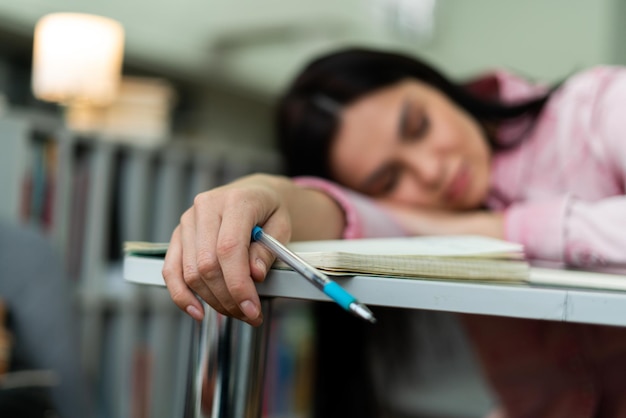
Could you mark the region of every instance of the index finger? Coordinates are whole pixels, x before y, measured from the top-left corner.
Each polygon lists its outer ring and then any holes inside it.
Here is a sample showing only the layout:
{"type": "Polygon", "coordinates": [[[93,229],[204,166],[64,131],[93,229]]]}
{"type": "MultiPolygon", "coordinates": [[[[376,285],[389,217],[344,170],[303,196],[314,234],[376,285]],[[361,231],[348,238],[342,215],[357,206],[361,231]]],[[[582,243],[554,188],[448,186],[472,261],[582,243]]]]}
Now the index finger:
{"type": "Polygon", "coordinates": [[[250,252],[251,232],[255,222],[248,218],[242,212],[241,216],[229,216],[224,218],[220,227],[216,251],[220,264],[224,280],[232,299],[249,319],[255,320],[261,316],[260,300],[250,270],[250,252]]]}

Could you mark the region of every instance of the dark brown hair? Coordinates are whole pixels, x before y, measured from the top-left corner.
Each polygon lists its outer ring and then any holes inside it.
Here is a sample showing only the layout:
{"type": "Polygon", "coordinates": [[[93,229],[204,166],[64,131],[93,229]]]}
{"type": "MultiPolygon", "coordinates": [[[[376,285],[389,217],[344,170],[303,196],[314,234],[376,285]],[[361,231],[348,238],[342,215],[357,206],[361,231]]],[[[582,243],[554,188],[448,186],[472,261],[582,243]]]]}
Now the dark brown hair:
{"type": "MultiPolygon", "coordinates": [[[[279,146],[283,154],[289,175],[309,175],[330,178],[328,161],[330,144],[337,132],[339,124],[338,112],[332,110],[332,104],[339,108],[343,107],[372,92],[406,79],[412,78],[428,84],[439,90],[480,122],[482,126],[530,116],[532,122],[547,100],[548,95],[525,102],[511,105],[480,97],[467,88],[466,84],[457,84],[430,65],[412,56],[393,52],[359,48],[349,48],[330,53],[315,59],[302,70],[279,100],[277,105],[275,126],[279,146]]],[[[501,147],[492,136],[488,135],[491,147],[496,149],[501,147]]]]}

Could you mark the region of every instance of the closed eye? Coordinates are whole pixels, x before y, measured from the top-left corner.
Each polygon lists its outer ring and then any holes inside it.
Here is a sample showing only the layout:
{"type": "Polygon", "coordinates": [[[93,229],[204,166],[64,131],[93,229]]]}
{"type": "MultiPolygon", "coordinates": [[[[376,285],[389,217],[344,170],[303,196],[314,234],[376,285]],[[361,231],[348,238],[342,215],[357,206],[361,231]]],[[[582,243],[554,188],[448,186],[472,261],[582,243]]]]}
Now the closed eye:
{"type": "Polygon", "coordinates": [[[423,138],[427,133],[430,127],[430,121],[425,112],[421,107],[417,105],[410,99],[406,99],[402,108],[399,126],[399,135],[402,140],[411,140],[423,138]]]}
{"type": "Polygon", "coordinates": [[[370,196],[379,197],[392,193],[399,181],[402,173],[402,167],[398,164],[391,164],[384,167],[369,178],[364,185],[363,192],[370,196]]]}

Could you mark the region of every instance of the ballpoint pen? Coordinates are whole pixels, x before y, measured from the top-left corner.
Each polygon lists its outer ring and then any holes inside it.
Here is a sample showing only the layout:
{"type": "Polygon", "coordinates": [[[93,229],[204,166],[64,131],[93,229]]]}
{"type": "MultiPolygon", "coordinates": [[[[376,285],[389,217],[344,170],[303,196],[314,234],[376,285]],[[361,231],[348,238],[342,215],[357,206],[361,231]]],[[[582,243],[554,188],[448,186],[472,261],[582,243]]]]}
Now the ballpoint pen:
{"type": "Polygon", "coordinates": [[[365,305],[361,303],[353,296],[345,290],[337,283],[328,278],[325,274],[309,264],[274,238],[263,231],[261,227],[255,226],[252,231],[252,236],[253,240],[262,244],[274,254],[277,258],[285,263],[299,273],[344,309],[359,317],[373,323],[377,322],[374,315],[365,305]]]}

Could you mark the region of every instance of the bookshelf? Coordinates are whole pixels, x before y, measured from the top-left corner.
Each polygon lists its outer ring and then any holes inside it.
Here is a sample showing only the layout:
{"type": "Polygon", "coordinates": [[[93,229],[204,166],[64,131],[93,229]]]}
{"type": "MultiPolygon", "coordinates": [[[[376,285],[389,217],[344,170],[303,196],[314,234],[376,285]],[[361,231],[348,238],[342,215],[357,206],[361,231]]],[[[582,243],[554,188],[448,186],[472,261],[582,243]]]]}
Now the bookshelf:
{"type": "Polygon", "coordinates": [[[27,112],[11,112],[0,117],[0,193],[0,218],[10,222],[34,224],[49,240],[63,259],[80,318],[82,365],[92,392],[91,417],[134,417],[167,418],[179,415],[184,405],[186,368],[189,361],[189,344],[193,321],[176,308],[165,289],[129,284],[122,279],[122,242],[126,240],[168,240],[179,218],[197,193],[254,171],[277,173],[281,171],[280,159],[276,152],[228,143],[197,144],[177,138],[155,148],[144,148],[111,138],[77,135],[64,129],[60,120],[27,112]]]}
{"type": "MultiPolygon", "coordinates": [[[[10,113],[0,118],[0,192],[4,198],[0,202],[0,218],[37,224],[62,256],[74,291],[82,325],[82,362],[93,392],[93,417],[164,417],[179,416],[184,407],[186,374],[190,356],[189,345],[193,330],[192,321],[175,307],[165,289],[129,284],[122,279],[121,243],[126,240],[167,241],[180,215],[197,193],[254,171],[281,172],[280,157],[271,151],[219,142],[196,144],[176,139],[156,148],[144,148],[128,145],[111,138],[84,137],[66,131],[57,120],[29,113],[10,113]],[[24,202],[29,177],[35,180],[30,190],[49,191],[49,200],[39,199],[37,209],[26,212],[24,202]]],[[[267,362],[273,362],[272,373],[268,372],[263,414],[264,418],[310,418],[311,389],[306,382],[289,380],[289,372],[309,377],[312,317],[309,303],[302,301],[276,301],[273,307],[276,319],[270,327],[271,347],[267,362]],[[282,398],[272,396],[279,392],[286,394],[282,398]]],[[[430,389],[444,397],[450,392],[446,388],[439,386],[430,389]]]]}

